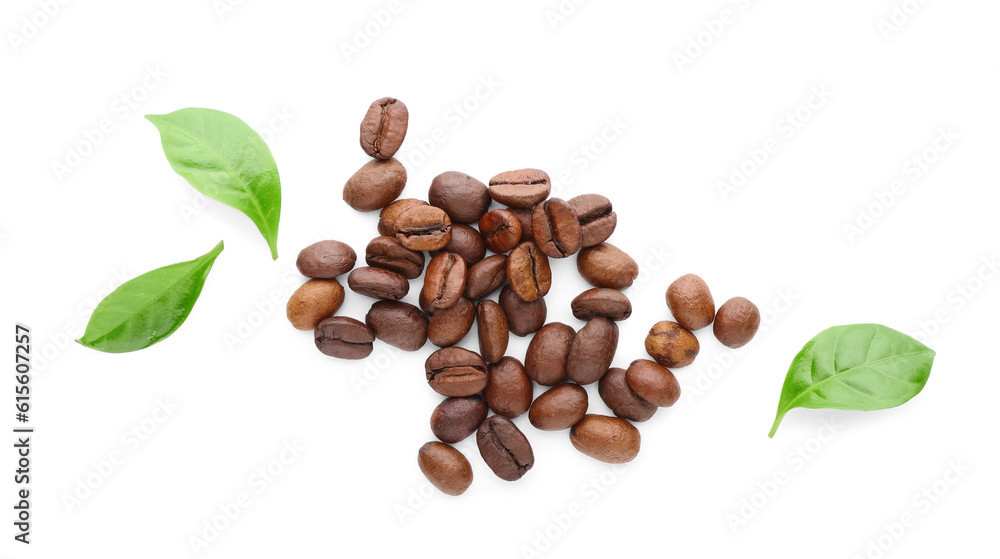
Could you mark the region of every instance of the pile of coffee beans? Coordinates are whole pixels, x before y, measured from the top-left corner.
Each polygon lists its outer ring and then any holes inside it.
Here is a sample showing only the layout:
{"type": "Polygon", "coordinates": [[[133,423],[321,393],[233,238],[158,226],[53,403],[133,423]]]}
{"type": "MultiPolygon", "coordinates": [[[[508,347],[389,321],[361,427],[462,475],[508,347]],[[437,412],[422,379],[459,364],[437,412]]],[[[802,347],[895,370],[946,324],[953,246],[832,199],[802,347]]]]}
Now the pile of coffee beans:
{"type": "Polygon", "coordinates": [[[431,431],[440,440],[426,443],[418,452],[418,465],[426,477],[445,494],[460,495],[472,484],[472,468],[467,458],[452,445],[474,434],[483,460],[500,479],[520,480],[535,464],[531,443],[511,419],[527,413],[530,424],[541,431],[568,430],[571,443],[584,454],[606,463],[624,463],[637,457],[641,436],[633,423],[649,420],[659,407],[672,406],[680,397],[680,386],[670,369],[691,364],[700,350],[693,331],[715,322],[715,335],[725,345],[738,348],[754,337],[760,318],[756,307],[744,298],[731,299],[716,311],[708,286],[696,275],[683,276],[668,287],[667,303],[676,320],[656,323],[645,340],[651,360],[637,359],[626,369],[612,367],[620,336],[617,322],[630,318],[632,304],[624,292],[640,272],[634,259],[607,241],[618,226],[610,199],[594,193],[565,200],[550,197],[550,176],[538,169],[525,169],[499,173],[486,184],[457,170],[439,174],[430,184],[427,200],[397,199],[406,185],[406,170],[393,156],[406,136],[408,108],[398,99],[384,98],[372,103],[361,124],[360,146],[372,158],[349,179],[343,189],[344,202],[360,212],[379,211],[378,234],[365,248],[365,267],[356,267],[357,255],[351,247],[337,240],[322,240],[301,250],[296,266],[308,280],[288,300],[287,315],[294,328],[313,331],[317,348],[326,355],[348,360],[369,357],[377,340],[406,351],[418,351],[429,341],[438,348],[424,362],[428,386],[445,398],[431,413],[431,431]],[[578,331],[563,322],[548,321],[545,297],[553,284],[549,260],[575,256],[580,275],[594,287],[572,299],[571,314],[585,323],[578,331]],[[364,321],[336,315],[346,296],[339,278],[346,274],[350,290],[375,300],[364,321]],[[592,384],[615,416],[588,414],[588,393],[582,386],[592,384]],[[532,336],[523,361],[507,354],[510,335],[532,336]],[[479,352],[456,346],[476,325],[479,352]],[[401,301],[422,274],[417,306],[401,301]],[[552,388],[533,399],[534,384],[552,388]]]}

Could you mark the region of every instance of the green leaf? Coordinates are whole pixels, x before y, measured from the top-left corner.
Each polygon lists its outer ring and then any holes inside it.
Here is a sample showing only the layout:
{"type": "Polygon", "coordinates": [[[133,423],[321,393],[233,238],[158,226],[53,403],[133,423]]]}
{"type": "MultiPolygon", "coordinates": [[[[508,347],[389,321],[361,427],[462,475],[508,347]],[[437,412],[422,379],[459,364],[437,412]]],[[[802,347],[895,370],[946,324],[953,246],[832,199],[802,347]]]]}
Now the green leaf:
{"type": "Polygon", "coordinates": [[[254,222],[269,245],[273,259],[277,259],[277,241],[281,202],[281,193],[279,175],[273,156],[262,138],[240,119],[230,114],[210,109],[188,108],[163,115],[145,115],[159,130],[164,151],[172,168],[202,194],[228,205],[244,213],[254,222]]]}
{"type": "Polygon", "coordinates": [[[875,324],[857,324],[830,328],[820,333],[806,344],[793,361],[789,369],[781,394],[776,418],[768,437],[773,437],[784,415],[793,408],[826,408],[852,410],[874,410],[895,407],[906,402],[922,390],[930,374],[935,352],[909,336],[887,327],[875,324]]]}
{"type": "Polygon", "coordinates": [[[124,283],[102,300],[92,314],[84,334],[77,342],[89,348],[112,353],[121,353],[144,349],[170,336],[188,317],[202,290],[203,286],[217,256],[222,252],[224,245],[221,241],[212,251],[194,260],[166,266],[146,273],[124,283]]]}

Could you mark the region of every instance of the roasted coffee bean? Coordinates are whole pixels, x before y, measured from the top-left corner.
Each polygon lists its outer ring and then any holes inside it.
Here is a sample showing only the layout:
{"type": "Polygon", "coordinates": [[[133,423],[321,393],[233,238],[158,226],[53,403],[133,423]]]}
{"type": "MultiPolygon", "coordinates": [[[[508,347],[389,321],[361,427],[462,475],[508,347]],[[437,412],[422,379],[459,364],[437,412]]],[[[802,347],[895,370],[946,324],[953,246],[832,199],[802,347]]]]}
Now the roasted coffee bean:
{"type": "Polygon", "coordinates": [[[544,298],[539,298],[531,302],[525,302],[514,292],[509,284],[500,291],[499,302],[508,319],[508,326],[512,334],[523,337],[536,332],[544,326],[547,314],[547,308],[544,298]]]}
{"type": "Polygon", "coordinates": [[[554,322],[545,325],[536,333],[530,342],[526,352],[525,365],[526,374],[534,381],[545,386],[552,386],[558,384],[567,378],[567,359],[571,345],[576,334],[572,327],[558,322],[554,322]]]}
{"type": "Polygon", "coordinates": [[[518,220],[521,225],[521,235],[522,239],[533,239],[533,220],[534,206],[526,208],[521,208],[507,207],[505,209],[511,212],[518,220]]]}
{"type": "Polygon", "coordinates": [[[683,328],[675,322],[669,321],[662,321],[655,324],[651,329],[645,340],[645,346],[647,353],[663,366],[677,368],[684,367],[693,363],[699,352],[700,347],[697,338],[689,331],[683,328]]]}
{"type": "Polygon", "coordinates": [[[414,279],[420,276],[423,271],[425,260],[424,253],[405,248],[393,237],[383,237],[375,237],[366,247],[366,263],[370,266],[395,272],[407,279],[414,279]]]}
{"type": "Polygon", "coordinates": [[[532,207],[548,197],[551,190],[551,182],[549,176],[543,171],[535,169],[524,169],[520,170],[504,172],[493,177],[489,182],[489,192],[491,197],[500,204],[512,207],[521,208],[532,207]]]}
{"type": "Polygon", "coordinates": [[[533,385],[520,361],[513,357],[507,356],[488,366],[488,382],[483,394],[484,398],[490,409],[497,414],[511,418],[517,417],[528,411],[532,403],[533,393],[533,385]]]}
{"type": "Polygon", "coordinates": [[[532,302],[544,296],[550,289],[552,276],[547,256],[539,250],[535,243],[527,241],[514,248],[510,253],[507,260],[507,277],[513,291],[525,302],[532,302]]]}
{"type": "Polygon", "coordinates": [[[548,390],[539,396],[531,406],[529,413],[529,422],[538,429],[549,431],[568,429],[584,418],[588,408],[588,398],[587,391],[579,385],[569,383],[556,386],[548,390]]]}
{"type": "Polygon", "coordinates": [[[371,267],[360,267],[351,272],[348,277],[349,288],[359,294],[378,299],[399,300],[407,294],[409,289],[409,282],[402,275],[386,269],[371,267]]]}
{"type": "Polygon", "coordinates": [[[680,398],[680,386],[672,372],[662,365],[646,359],[640,359],[632,362],[626,372],[625,378],[627,385],[639,398],[659,407],[670,407],[680,398]]]}
{"type": "Polygon", "coordinates": [[[488,209],[492,201],[487,186],[480,181],[464,173],[449,171],[439,175],[432,180],[429,190],[428,198],[431,205],[441,208],[447,212],[453,223],[462,223],[467,224],[476,223],[488,209]]]}
{"type": "Polygon", "coordinates": [[[506,283],[507,279],[506,272],[507,256],[502,254],[488,256],[469,268],[467,272],[465,295],[468,299],[476,300],[486,297],[506,283]]]}
{"type": "Polygon", "coordinates": [[[432,308],[447,308],[453,306],[462,297],[465,287],[467,269],[464,261],[458,254],[445,252],[439,254],[432,259],[428,265],[424,280],[423,292],[432,308]]]}
{"type": "Polygon", "coordinates": [[[611,463],[625,463],[634,459],[640,450],[640,435],[638,429],[625,420],[619,418],[600,415],[588,414],[572,428],[570,434],[570,439],[574,447],[583,453],[602,462],[611,463]]]}
{"type": "Polygon", "coordinates": [[[716,337],[723,345],[735,349],[743,346],[753,338],[760,326],[760,313],[758,308],[750,301],[742,297],[736,297],[729,300],[720,306],[715,318],[713,330],[716,337]]]}
{"type": "Polygon", "coordinates": [[[365,212],[379,210],[387,206],[397,198],[405,187],[407,176],[405,169],[398,160],[391,158],[387,160],[372,160],[360,168],[346,183],[343,190],[343,198],[347,204],[357,211],[365,212]]]}
{"type": "Polygon", "coordinates": [[[553,198],[540,203],[535,207],[532,219],[534,240],[539,249],[548,256],[554,258],[564,258],[576,253],[580,249],[581,235],[580,224],[576,214],[567,202],[558,198],[553,198]]]}
{"type": "Polygon", "coordinates": [[[408,303],[397,301],[376,301],[367,313],[365,323],[373,332],[376,338],[390,345],[406,351],[415,351],[423,347],[428,338],[428,319],[420,309],[408,303]]]}
{"type": "Polygon", "coordinates": [[[622,290],[632,285],[638,274],[638,265],[628,254],[606,241],[597,245],[580,250],[577,260],[577,269],[584,279],[596,287],[612,288],[622,290]]]}
{"type": "Polygon", "coordinates": [[[651,418],[657,409],[655,405],[641,398],[626,384],[626,370],[616,367],[609,369],[601,379],[598,386],[600,397],[616,416],[633,421],[642,422],[651,418]]]}
{"type": "Polygon", "coordinates": [[[434,251],[443,248],[450,240],[452,227],[450,219],[444,211],[434,206],[414,206],[401,214],[396,220],[396,239],[405,247],[412,250],[419,250],[434,251]]]}
{"type": "Polygon", "coordinates": [[[345,359],[363,359],[371,354],[375,337],[371,329],[363,323],[355,319],[341,316],[334,316],[322,320],[317,326],[314,331],[315,344],[322,353],[334,357],[345,359]]]}
{"type": "Polygon", "coordinates": [[[463,454],[455,448],[440,442],[435,441],[427,443],[420,448],[418,455],[418,465],[421,471],[434,486],[447,495],[458,496],[465,492],[473,481],[473,473],[471,465],[463,454]]]}
{"type": "Polygon", "coordinates": [[[489,249],[497,253],[505,253],[516,247],[522,237],[521,225],[516,216],[510,210],[497,209],[487,212],[479,221],[479,228],[489,249]]]}
{"type": "Polygon", "coordinates": [[[480,352],[484,359],[489,363],[498,362],[506,352],[509,341],[509,335],[508,322],[504,312],[498,303],[490,300],[482,300],[477,305],[477,321],[480,352]]]}
{"type": "Polygon", "coordinates": [[[495,415],[490,417],[480,425],[477,434],[477,443],[481,454],[485,462],[496,475],[505,481],[515,481],[521,478],[533,466],[534,460],[533,452],[529,441],[510,419],[503,416],[495,415]]]}
{"type": "Polygon", "coordinates": [[[567,373],[570,380],[582,385],[590,384],[601,379],[611,365],[617,348],[619,333],[617,323],[603,317],[595,317],[587,322],[577,333],[573,340],[568,353],[566,365],[567,373]]]}
{"type": "Polygon", "coordinates": [[[299,330],[313,330],[321,320],[335,314],[344,302],[345,293],[341,284],[335,279],[311,279],[298,288],[290,297],[286,306],[286,315],[293,327],[299,330]]]}
{"type": "Polygon", "coordinates": [[[434,352],[428,358],[425,363],[426,377],[431,388],[442,395],[459,397],[477,394],[485,388],[488,378],[486,362],[477,353],[458,347],[447,347],[434,352]]]}
{"type": "Polygon", "coordinates": [[[686,329],[692,331],[700,329],[712,323],[715,316],[714,300],[707,285],[702,278],[694,274],[687,274],[672,282],[666,291],[666,301],[677,323],[686,329]]]}
{"type": "Polygon", "coordinates": [[[606,197],[596,194],[586,194],[569,199],[570,205],[577,215],[581,229],[581,247],[587,247],[596,245],[608,239],[615,230],[617,223],[617,216],[613,209],[611,202],[606,197]]]}
{"type": "MultiPolygon", "coordinates": [[[[465,262],[467,266],[471,266],[481,261],[485,257],[487,246],[483,238],[477,230],[467,225],[461,224],[452,224],[451,231],[451,237],[447,244],[441,249],[441,252],[451,252],[460,255],[465,262]]],[[[436,256],[435,252],[432,256],[436,256]]]]}
{"type": "Polygon", "coordinates": [[[379,234],[383,236],[396,237],[396,222],[400,215],[411,208],[417,206],[426,206],[429,204],[422,200],[410,198],[396,200],[381,210],[377,227],[379,234]]]}
{"type": "Polygon", "coordinates": [[[443,442],[453,444],[461,441],[477,431],[478,427],[486,418],[488,414],[488,408],[485,402],[478,396],[470,396],[466,397],[451,397],[446,399],[437,406],[432,413],[430,420],[431,429],[434,435],[443,442]]]}
{"type": "Polygon", "coordinates": [[[595,288],[583,292],[574,299],[571,304],[573,315],[580,320],[588,320],[598,316],[602,316],[616,321],[625,320],[631,315],[632,309],[629,299],[620,291],[608,288],[595,288]]]}
{"type": "Polygon", "coordinates": [[[457,344],[469,333],[475,320],[476,314],[476,307],[472,302],[463,297],[454,306],[444,309],[432,309],[433,313],[429,319],[428,332],[428,339],[435,345],[439,347],[449,347],[457,344]]]}
{"type": "Polygon", "coordinates": [[[404,103],[394,98],[384,97],[372,103],[360,126],[360,145],[367,155],[380,160],[389,159],[397,152],[405,137],[408,125],[408,111],[404,103]]]}
{"type": "Polygon", "coordinates": [[[317,242],[303,249],[297,257],[296,265],[299,271],[303,275],[311,278],[328,279],[334,278],[352,270],[357,260],[357,256],[354,250],[346,244],[336,240],[326,240],[317,242]]]}

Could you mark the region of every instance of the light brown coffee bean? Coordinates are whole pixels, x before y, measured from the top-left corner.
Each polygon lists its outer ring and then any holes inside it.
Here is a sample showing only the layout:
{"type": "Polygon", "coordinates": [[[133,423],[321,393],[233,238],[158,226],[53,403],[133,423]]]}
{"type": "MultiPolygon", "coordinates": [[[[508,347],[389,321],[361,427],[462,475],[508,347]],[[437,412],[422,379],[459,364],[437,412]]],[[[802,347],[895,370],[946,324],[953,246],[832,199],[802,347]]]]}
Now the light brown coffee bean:
{"type": "Polygon", "coordinates": [[[568,429],[584,418],[588,408],[588,398],[587,391],[579,385],[569,383],[556,386],[546,391],[535,400],[529,411],[529,421],[535,427],[541,430],[550,431],[568,429]]]}
{"type": "Polygon", "coordinates": [[[607,288],[595,288],[586,291],[574,298],[571,304],[573,314],[577,319],[588,320],[597,316],[602,316],[617,321],[625,320],[631,315],[632,307],[628,297],[618,290],[607,288]]]}
{"type": "Polygon", "coordinates": [[[755,336],[760,324],[760,313],[758,308],[748,299],[741,297],[736,297],[729,300],[720,306],[715,318],[713,330],[716,337],[723,345],[734,349],[744,346],[755,336]]]}
{"type": "Polygon", "coordinates": [[[489,249],[497,253],[505,253],[516,247],[522,238],[521,223],[511,211],[502,209],[488,211],[479,221],[479,228],[489,249]]]}
{"type": "Polygon", "coordinates": [[[587,322],[577,333],[573,340],[567,357],[566,368],[569,379],[579,384],[584,385],[599,381],[611,365],[615,355],[618,343],[619,331],[616,323],[604,317],[595,317],[587,322]]]}
{"type": "Polygon", "coordinates": [[[465,287],[467,269],[464,261],[458,254],[445,252],[437,255],[428,264],[423,287],[424,294],[432,308],[447,308],[453,306],[462,297],[465,287]]]}
{"type": "Polygon", "coordinates": [[[615,230],[617,223],[617,216],[613,209],[611,202],[606,197],[596,194],[586,194],[569,199],[570,205],[578,217],[581,229],[581,247],[587,247],[596,245],[608,239],[615,230]]]}
{"type": "Polygon", "coordinates": [[[496,362],[503,358],[508,346],[509,338],[508,323],[504,312],[498,303],[490,300],[482,300],[477,305],[477,319],[480,353],[487,363],[496,362]]]}
{"type": "Polygon", "coordinates": [[[529,241],[520,244],[511,251],[507,260],[507,276],[512,290],[525,302],[532,302],[544,296],[551,287],[551,269],[546,255],[539,250],[535,243],[529,241]]]}
{"type": "Polygon", "coordinates": [[[552,386],[558,384],[567,378],[567,371],[566,362],[573,339],[576,334],[572,327],[558,322],[553,322],[545,325],[537,332],[529,343],[526,354],[525,363],[526,374],[534,381],[544,386],[552,386]]]}
{"type": "Polygon", "coordinates": [[[626,370],[615,367],[609,369],[601,379],[598,386],[600,397],[616,416],[632,421],[641,422],[648,420],[656,413],[657,406],[639,397],[628,385],[626,381],[626,370]]]}
{"type": "Polygon", "coordinates": [[[299,252],[296,262],[297,269],[306,277],[321,279],[329,279],[337,277],[352,270],[357,260],[357,256],[354,250],[348,245],[339,241],[331,240],[315,242],[299,252]]]}
{"type": "Polygon", "coordinates": [[[469,300],[463,297],[454,306],[444,309],[430,309],[434,312],[430,317],[428,325],[428,339],[435,345],[439,347],[449,347],[457,344],[468,334],[472,327],[476,316],[476,309],[474,304],[469,300]]]}
{"type": "Polygon", "coordinates": [[[505,209],[511,212],[517,218],[521,225],[521,239],[534,239],[533,228],[533,220],[534,206],[531,207],[523,208],[507,207],[505,209]]]}
{"type": "Polygon", "coordinates": [[[670,407],[679,399],[681,391],[680,386],[672,372],[665,367],[655,362],[643,358],[632,362],[626,372],[625,379],[628,386],[639,398],[659,407],[670,407]]]}
{"type": "Polygon", "coordinates": [[[581,249],[577,257],[577,269],[584,279],[596,287],[612,288],[622,290],[630,287],[638,275],[638,265],[628,254],[606,241],[595,246],[581,249]]]}
{"type": "Polygon", "coordinates": [[[638,454],[640,447],[640,435],[638,430],[628,422],[619,418],[600,415],[588,414],[570,430],[570,439],[574,447],[583,453],[602,462],[611,463],[625,463],[634,459],[638,454]]]}
{"type": "Polygon", "coordinates": [[[487,257],[473,265],[467,271],[465,295],[468,299],[478,300],[491,294],[505,284],[507,280],[506,272],[507,256],[502,254],[495,254],[487,257]]]}
{"type": "Polygon", "coordinates": [[[473,481],[473,473],[471,465],[463,454],[455,448],[440,442],[435,441],[427,443],[421,447],[418,453],[418,465],[421,471],[434,486],[447,495],[456,496],[460,495],[466,491],[473,481]]]}
{"type": "Polygon", "coordinates": [[[425,363],[425,369],[426,377],[431,388],[443,396],[470,396],[481,392],[485,387],[488,381],[487,364],[478,354],[463,348],[455,347],[448,347],[436,351],[429,356],[425,363]]]}
{"type": "Polygon", "coordinates": [[[484,398],[489,407],[494,413],[511,418],[517,417],[528,411],[532,403],[533,393],[533,385],[520,361],[513,357],[505,356],[497,362],[490,365],[488,369],[489,375],[488,383],[483,393],[484,398]]]}
{"type": "Polygon", "coordinates": [[[524,169],[520,170],[504,172],[493,177],[489,182],[489,192],[492,198],[500,204],[512,207],[521,208],[532,207],[548,197],[551,190],[551,182],[549,176],[543,171],[536,169],[524,169]]]}
{"type": "Polygon", "coordinates": [[[417,251],[434,251],[442,249],[450,240],[452,227],[450,219],[442,209],[432,206],[415,206],[403,212],[396,220],[396,239],[406,248],[417,251]]]}
{"type": "Polygon", "coordinates": [[[666,291],[666,301],[677,323],[686,329],[692,331],[700,329],[711,324],[715,316],[714,300],[707,285],[701,277],[693,274],[687,274],[672,282],[666,291]]]}
{"type": "Polygon", "coordinates": [[[343,191],[343,198],[347,204],[357,211],[366,212],[379,210],[387,206],[399,196],[405,187],[407,177],[405,169],[401,163],[393,158],[386,160],[372,160],[360,168],[345,184],[343,191]]]}
{"type": "Polygon", "coordinates": [[[699,352],[700,347],[697,338],[689,331],[672,321],[662,321],[655,324],[651,329],[645,340],[645,347],[648,354],[664,367],[678,368],[687,366],[693,363],[699,352]]]}
{"type": "Polygon", "coordinates": [[[551,258],[564,258],[576,253],[580,249],[581,233],[580,224],[576,214],[568,203],[558,198],[553,198],[539,203],[535,208],[532,219],[534,240],[541,251],[551,258]]]}
{"type": "Polygon", "coordinates": [[[384,97],[372,103],[360,126],[360,145],[367,155],[380,160],[390,159],[397,151],[405,138],[408,125],[408,111],[404,103],[394,98],[384,97]]]}
{"type": "Polygon", "coordinates": [[[379,234],[383,236],[395,237],[396,233],[396,222],[403,213],[413,207],[418,206],[426,206],[429,204],[422,200],[407,198],[394,201],[381,210],[377,227],[379,234]]]}
{"type": "Polygon", "coordinates": [[[298,288],[290,297],[286,306],[286,315],[293,327],[299,330],[314,330],[321,320],[335,314],[343,303],[345,294],[343,287],[336,279],[311,279],[298,288]]]}

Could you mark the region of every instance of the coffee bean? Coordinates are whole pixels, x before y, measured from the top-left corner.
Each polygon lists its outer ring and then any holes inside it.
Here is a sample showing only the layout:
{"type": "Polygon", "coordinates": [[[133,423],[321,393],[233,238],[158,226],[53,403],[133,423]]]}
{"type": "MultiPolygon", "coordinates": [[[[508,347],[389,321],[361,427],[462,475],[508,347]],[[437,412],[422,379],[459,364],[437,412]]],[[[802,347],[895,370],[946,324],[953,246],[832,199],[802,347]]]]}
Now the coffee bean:
{"type": "Polygon", "coordinates": [[[598,388],[600,397],[616,416],[633,421],[642,422],[651,418],[657,410],[656,406],[638,396],[628,385],[626,381],[626,370],[617,367],[609,369],[599,382],[598,388]]]}
{"type": "Polygon", "coordinates": [[[632,309],[631,304],[628,298],[618,290],[607,288],[595,288],[586,291],[574,298],[571,304],[573,314],[577,319],[588,320],[597,316],[601,316],[618,321],[627,319],[631,315],[632,309]]]}
{"type": "Polygon", "coordinates": [[[508,318],[508,326],[512,334],[523,337],[538,331],[545,323],[547,312],[547,308],[544,298],[539,298],[531,302],[525,302],[514,292],[509,284],[500,291],[499,302],[508,318]]]}
{"type": "Polygon", "coordinates": [[[568,429],[583,419],[587,411],[588,405],[588,398],[587,391],[579,385],[570,383],[558,385],[548,390],[538,397],[531,406],[529,413],[529,421],[535,427],[541,430],[550,431],[568,429]]]}
{"type": "Polygon", "coordinates": [[[436,308],[447,308],[453,306],[462,297],[465,287],[467,269],[464,261],[458,254],[445,252],[439,254],[433,258],[428,265],[424,280],[423,291],[431,307],[436,308]]]}
{"type": "Polygon", "coordinates": [[[366,154],[379,160],[389,159],[397,152],[405,137],[408,125],[408,111],[404,103],[394,98],[384,97],[372,103],[360,126],[360,145],[366,154]]]}
{"type": "Polygon", "coordinates": [[[476,300],[486,297],[506,283],[507,279],[506,272],[507,256],[502,254],[495,254],[487,257],[470,267],[467,272],[465,294],[468,299],[476,300]]]}
{"type": "Polygon", "coordinates": [[[385,269],[370,267],[360,267],[351,272],[348,277],[349,288],[359,294],[378,299],[399,300],[407,294],[409,289],[409,282],[400,274],[385,269]]]}
{"type": "Polygon", "coordinates": [[[617,323],[603,317],[595,317],[587,322],[577,333],[573,340],[568,353],[566,367],[569,379],[581,385],[590,384],[599,381],[611,365],[616,352],[619,334],[617,323]]]}
{"type": "Polygon", "coordinates": [[[622,290],[632,285],[638,274],[638,265],[628,254],[606,241],[597,245],[580,250],[577,260],[577,269],[584,279],[596,287],[612,288],[622,290]]]}
{"type": "Polygon", "coordinates": [[[702,278],[693,274],[687,274],[672,282],[666,291],[666,301],[677,323],[686,329],[692,331],[700,329],[712,323],[715,316],[714,300],[707,285],[702,278]]]}
{"type": "Polygon", "coordinates": [[[488,379],[486,362],[477,353],[458,347],[447,347],[434,352],[428,358],[425,363],[426,377],[431,388],[443,396],[470,396],[481,392],[485,387],[488,379]]]}
{"type": "Polygon", "coordinates": [[[581,229],[581,247],[587,247],[597,245],[609,238],[616,228],[617,222],[617,216],[613,209],[611,202],[606,197],[596,194],[586,194],[569,199],[570,205],[577,215],[581,229]]]}
{"type": "Polygon", "coordinates": [[[526,374],[524,367],[516,358],[507,356],[488,366],[488,382],[483,394],[485,400],[489,407],[494,413],[511,418],[517,417],[528,411],[532,403],[533,393],[533,384],[526,374]]]}
{"type": "Polygon", "coordinates": [[[533,220],[534,206],[526,208],[521,208],[507,207],[506,210],[511,212],[518,220],[521,225],[521,239],[533,239],[533,220]]]}
{"type": "Polygon", "coordinates": [[[515,481],[521,478],[533,466],[534,458],[531,446],[528,440],[512,421],[504,416],[495,415],[490,417],[480,425],[477,434],[477,443],[481,454],[485,462],[496,475],[505,481],[515,481]]]}
{"type": "Polygon", "coordinates": [[[534,240],[540,250],[548,256],[554,258],[564,258],[576,253],[580,249],[581,235],[580,224],[576,214],[567,202],[558,198],[553,198],[540,203],[535,207],[532,219],[534,240]]]}
{"type": "Polygon", "coordinates": [[[760,313],[758,308],[750,301],[742,297],[736,297],[729,300],[720,306],[715,318],[713,330],[716,337],[723,345],[734,349],[744,346],[755,336],[760,324],[760,313]]]}
{"type": "Polygon", "coordinates": [[[680,398],[680,386],[672,372],[662,365],[646,359],[640,359],[632,362],[626,372],[625,380],[628,386],[639,398],[659,407],[670,407],[680,398]]]}
{"type": "Polygon", "coordinates": [[[640,435],[638,429],[625,420],[619,418],[600,415],[588,414],[572,428],[570,434],[570,439],[574,447],[583,453],[602,462],[611,463],[625,463],[634,459],[640,450],[640,435]]]}
{"type": "Polygon", "coordinates": [[[522,237],[521,225],[516,216],[508,210],[498,209],[487,212],[479,221],[479,228],[489,249],[497,253],[504,253],[509,251],[517,245],[522,237]]]}
{"type": "Polygon", "coordinates": [[[646,352],[660,364],[666,367],[678,368],[690,365],[695,359],[699,352],[700,347],[697,338],[689,331],[683,328],[677,323],[669,321],[662,321],[655,324],[651,329],[645,340],[646,352]]]}
{"type": "Polygon", "coordinates": [[[347,204],[357,211],[365,212],[379,210],[387,206],[398,197],[405,187],[407,177],[405,169],[398,160],[391,158],[387,160],[372,160],[360,168],[346,183],[343,190],[343,198],[347,204]]]}
{"type": "Polygon", "coordinates": [[[543,171],[535,169],[523,169],[521,170],[504,172],[493,177],[489,182],[489,194],[498,204],[519,208],[527,208],[535,205],[547,198],[551,190],[551,182],[549,176],[543,171]]]}
{"type": "Polygon", "coordinates": [[[299,254],[296,261],[296,265],[300,273],[311,278],[329,279],[334,278],[350,271],[355,265],[357,258],[355,251],[348,245],[339,241],[331,240],[317,242],[303,249],[299,254]]]}
{"type": "Polygon", "coordinates": [[[520,244],[510,252],[507,262],[507,277],[513,291],[525,302],[532,302],[545,295],[551,287],[551,271],[548,259],[533,242],[529,241],[520,244]]]}
{"type": "Polygon", "coordinates": [[[445,210],[453,222],[467,224],[476,223],[488,209],[492,201],[487,186],[480,181],[464,173],[449,171],[439,175],[432,180],[429,190],[428,197],[430,204],[445,210]]]}
{"type": "Polygon", "coordinates": [[[311,279],[298,288],[290,297],[286,306],[286,315],[293,327],[299,330],[313,330],[322,319],[334,315],[343,303],[345,294],[343,287],[336,279],[311,279]]]}
{"type": "Polygon", "coordinates": [[[396,223],[400,215],[411,208],[417,206],[428,206],[427,202],[417,199],[410,198],[396,200],[381,210],[377,227],[379,234],[383,236],[396,237],[396,223]]]}
{"type": "Polygon", "coordinates": [[[396,220],[396,238],[404,247],[413,250],[435,251],[444,247],[450,241],[452,225],[445,211],[433,206],[414,206],[401,214],[396,220]]]}
{"type": "Polygon", "coordinates": [[[534,336],[530,342],[526,352],[525,365],[526,374],[534,381],[545,386],[552,386],[558,384],[567,378],[567,358],[575,333],[572,327],[558,322],[552,322],[542,327],[534,336]]]}
{"type": "Polygon", "coordinates": [[[475,320],[476,314],[475,305],[469,300],[463,297],[454,306],[444,309],[434,309],[429,321],[428,330],[428,339],[435,345],[439,347],[449,347],[457,344],[469,333],[475,320]]]}
{"type": "Polygon", "coordinates": [[[504,312],[498,303],[490,300],[482,300],[477,305],[477,321],[480,352],[484,359],[489,363],[497,362],[503,357],[507,349],[509,338],[508,322],[504,312]]]}
{"type": "Polygon", "coordinates": [[[370,355],[373,350],[374,334],[371,329],[363,323],[355,319],[341,316],[334,316],[325,319],[318,324],[314,331],[315,344],[320,351],[329,356],[345,359],[362,359],[370,355]]]}
{"type": "Polygon", "coordinates": [[[427,443],[420,448],[418,455],[418,465],[421,471],[434,486],[447,495],[458,496],[465,492],[473,481],[473,472],[470,464],[464,455],[456,449],[446,444],[434,441],[427,443]]]}
{"type": "Polygon", "coordinates": [[[423,271],[425,260],[424,253],[405,248],[393,237],[376,237],[366,246],[366,263],[370,266],[389,270],[397,273],[407,279],[414,279],[420,276],[423,271]]]}
{"type": "Polygon", "coordinates": [[[390,345],[406,351],[415,351],[423,347],[427,340],[428,334],[428,319],[420,309],[408,303],[397,301],[383,301],[375,301],[367,314],[365,323],[373,332],[376,338],[390,345]]]}
{"type": "Polygon", "coordinates": [[[451,397],[446,399],[437,406],[432,413],[430,420],[431,429],[434,435],[443,442],[453,444],[463,440],[476,431],[481,423],[487,418],[488,408],[485,402],[478,396],[469,396],[467,397],[451,397]]]}
{"type": "MultiPolygon", "coordinates": [[[[467,225],[461,224],[452,224],[451,231],[451,237],[447,244],[441,249],[441,252],[451,252],[460,255],[465,262],[467,266],[471,266],[479,262],[485,257],[487,246],[483,238],[477,230],[467,225]]],[[[437,252],[431,255],[436,256],[437,252]]]]}

